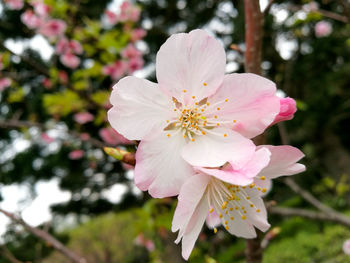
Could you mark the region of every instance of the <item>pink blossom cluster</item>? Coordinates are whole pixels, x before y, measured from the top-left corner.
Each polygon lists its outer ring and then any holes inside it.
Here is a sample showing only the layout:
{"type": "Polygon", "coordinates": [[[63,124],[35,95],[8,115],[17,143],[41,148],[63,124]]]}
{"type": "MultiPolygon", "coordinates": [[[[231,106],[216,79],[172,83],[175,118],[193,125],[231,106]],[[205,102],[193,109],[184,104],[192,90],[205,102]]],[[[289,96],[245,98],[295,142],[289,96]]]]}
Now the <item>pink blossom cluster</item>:
{"type": "Polygon", "coordinates": [[[143,246],[144,247],[150,252],[154,251],[155,247],[155,245],[153,241],[149,239],[146,238],[143,233],[141,233],[136,237],[135,242],[135,244],[139,246],[143,246]]]}
{"type": "MultiPolygon", "coordinates": [[[[182,256],[187,260],[193,248],[205,221],[216,233],[219,225],[235,236],[246,238],[256,238],[256,228],[265,233],[269,228],[266,209],[262,197],[268,193],[273,179],[299,173],[305,171],[305,166],[297,162],[305,155],[299,150],[291,146],[255,145],[251,139],[261,134],[269,127],[278,122],[292,119],[296,109],[296,102],[290,98],[280,99],[276,94],[276,85],[271,81],[258,75],[247,73],[225,75],[226,57],[224,49],[220,42],[202,30],[195,30],[188,33],[173,34],[161,47],[156,56],[156,77],[159,84],[135,77],[124,77],[113,88],[110,100],[112,107],[108,112],[108,119],[111,125],[116,131],[129,140],[140,140],[136,153],[136,164],[134,172],[135,183],[140,190],[147,191],[155,198],[178,196],[178,201],[172,224],[172,231],[178,231],[177,243],[182,242],[182,256]]],[[[130,49],[123,52],[125,57],[135,53],[130,49]]]]}
{"type": "Polygon", "coordinates": [[[66,24],[63,20],[51,18],[49,15],[51,10],[50,6],[46,5],[42,0],[36,0],[31,2],[32,8],[27,10],[21,15],[21,19],[24,24],[29,28],[34,30],[38,33],[43,35],[51,39],[56,39],[62,36],[67,28],[66,24]]]}
{"type": "Polygon", "coordinates": [[[5,77],[6,78],[0,78],[0,92],[4,90],[10,86],[11,86],[12,82],[13,81],[9,78],[5,77]]]}
{"type": "Polygon", "coordinates": [[[327,21],[321,21],[317,23],[316,22],[315,29],[315,34],[317,38],[325,37],[329,36],[332,32],[333,31],[331,23],[327,21]]]}
{"type": "Polygon", "coordinates": [[[144,64],[143,58],[142,57],[142,53],[136,48],[134,44],[130,44],[122,50],[121,55],[122,60],[118,60],[110,64],[103,67],[101,72],[105,75],[109,76],[114,80],[118,80],[118,79],[126,74],[131,74],[137,70],[142,68],[144,64]]]}
{"type": "Polygon", "coordinates": [[[19,10],[23,8],[24,4],[23,0],[4,0],[5,6],[10,9],[13,10],[19,10]]]}
{"type": "Polygon", "coordinates": [[[105,14],[108,24],[113,25],[117,24],[119,22],[124,22],[122,23],[129,21],[136,22],[139,20],[140,16],[140,8],[131,4],[130,2],[126,1],[121,4],[120,9],[120,13],[118,14],[110,10],[105,10],[105,14]]]}
{"type": "Polygon", "coordinates": [[[62,64],[69,68],[73,69],[79,66],[80,62],[80,58],[75,55],[80,55],[83,53],[83,49],[81,45],[78,41],[74,40],[69,40],[63,37],[57,42],[56,47],[56,53],[60,55],[60,60],[62,64]]]}

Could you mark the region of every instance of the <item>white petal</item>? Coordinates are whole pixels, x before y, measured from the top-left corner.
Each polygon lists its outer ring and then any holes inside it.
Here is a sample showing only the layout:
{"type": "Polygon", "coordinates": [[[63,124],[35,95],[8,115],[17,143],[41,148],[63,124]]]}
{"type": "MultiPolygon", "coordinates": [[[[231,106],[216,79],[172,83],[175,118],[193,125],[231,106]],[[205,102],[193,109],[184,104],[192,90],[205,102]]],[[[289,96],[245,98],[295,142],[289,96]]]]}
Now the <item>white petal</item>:
{"type": "Polygon", "coordinates": [[[134,77],[125,77],[118,82],[113,88],[110,101],[113,106],[108,112],[108,119],[111,125],[114,129],[125,137],[130,140],[140,140],[142,139],[155,128],[161,130],[167,126],[167,120],[175,116],[173,110],[174,106],[171,97],[166,96],[158,87],[158,85],[147,80],[141,79],[134,77]]]}
{"type": "Polygon", "coordinates": [[[225,70],[226,58],[224,49],[220,42],[215,39],[202,30],[195,30],[188,33],[174,34],[163,44],[157,54],[156,63],[156,69],[157,79],[160,86],[166,93],[187,104],[191,101],[193,96],[200,100],[213,94],[223,81],[225,70]]]}
{"type": "Polygon", "coordinates": [[[178,194],[182,185],[185,181],[187,179],[194,174],[194,173],[191,167],[181,156],[182,149],[185,144],[185,140],[180,133],[174,134],[174,132],[168,131],[161,131],[163,132],[153,134],[141,141],[138,147],[136,154],[135,183],[142,191],[148,190],[151,196],[158,198],[173,196],[178,194]],[[166,136],[171,133],[170,137],[166,136]]]}

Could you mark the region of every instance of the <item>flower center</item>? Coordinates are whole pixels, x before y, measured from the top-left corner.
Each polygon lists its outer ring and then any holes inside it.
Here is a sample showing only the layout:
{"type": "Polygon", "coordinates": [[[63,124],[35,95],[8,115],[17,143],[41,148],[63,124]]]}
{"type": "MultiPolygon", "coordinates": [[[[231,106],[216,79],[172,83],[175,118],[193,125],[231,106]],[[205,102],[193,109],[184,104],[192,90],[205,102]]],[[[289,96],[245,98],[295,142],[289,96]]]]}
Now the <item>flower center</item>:
{"type": "MultiPolygon", "coordinates": [[[[180,132],[182,132],[183,137],[187,138],[191,141],[195,141],[195,137],[201,135],[212,134],[227,137],[227,133],[220,134],[212,130],[216,127],[220,127],[226,124],[236,123],[236,120],[230,121],[220,118],[221,105],[228,101],[228,99],[212,104],[209,103],[206,98],[199,101],[195,101],[195,96],[192,96],[193,102],[190,106],[184,106],[180,103],[174,98],[173,99],[175,106],[174,111],[178,113],[178,117],[171,121],[167,120],[168,125],[164,130],[171,130],[175,129],[180,132]]],[[[169,137],[172,135],[168,134],[166,135],[169,137]]]]}

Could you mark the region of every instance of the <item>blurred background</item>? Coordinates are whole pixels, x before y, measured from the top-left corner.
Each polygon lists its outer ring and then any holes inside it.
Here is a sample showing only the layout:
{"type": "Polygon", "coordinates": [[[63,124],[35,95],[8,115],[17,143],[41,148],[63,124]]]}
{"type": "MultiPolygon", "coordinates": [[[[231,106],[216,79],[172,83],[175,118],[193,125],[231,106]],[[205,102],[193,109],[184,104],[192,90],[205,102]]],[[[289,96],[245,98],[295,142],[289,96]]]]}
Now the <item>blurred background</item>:
{"type": "MultiPolygon", "coordinates": [[[[0,8],[0,208],[19,215],[28,223],[50,233],[72,250],[82,255],[90,262],[104,263],[125,262],[182,262],[180,247],[173,243],[176,235],[169,230],[177,199],[152,199],[133,185],[133,167],[123,164],[103,152],[103,146],[116,146],[129,151],[135,151],[135,142],[129,141],[111,129],[106,118],[112,85],[125,75],[133,75],[155,81],[155,61],[157,50],[171,34],[201,28],[206,30],[221,41],[227,52],[227,73],[244,72],[244,1],[192,0],[140,0],[136,1],[102,0],[1,0],[0,8]]],[[[267,132],[268,143],[278,145],[286,141],[302,150],[307,155],[302,161],[307,167],[307,171],[294,177],[295,181],[325,204],[350,216],[350,25],[350,2],[345,0],[293,1],[274,1],[260,0],[261,9],[269,8],[265,15],[262,63],[263,75],[277,83],[280,95],[293,97],[297,102],[298,110],[293,120],[271,128],[267,132]]],[[[350,262],[349,249],[342,244],[350,237],[350,229],[339,224],[297,216],[287,217],[269,214],[271,229],[265,237],[264,263],[294,262],[350,262]]],[[[48,243],[40,240],[0,213],[0,263],[27,262],[59,263],[68,261],[48,243]]],[[[222,228],[215,234],[205,226],[188,262],[244,262],[245,241],[230,235],[222,228]]],[[[278,179],[265,199],[281,207],[315,209],[278,179]]]]}

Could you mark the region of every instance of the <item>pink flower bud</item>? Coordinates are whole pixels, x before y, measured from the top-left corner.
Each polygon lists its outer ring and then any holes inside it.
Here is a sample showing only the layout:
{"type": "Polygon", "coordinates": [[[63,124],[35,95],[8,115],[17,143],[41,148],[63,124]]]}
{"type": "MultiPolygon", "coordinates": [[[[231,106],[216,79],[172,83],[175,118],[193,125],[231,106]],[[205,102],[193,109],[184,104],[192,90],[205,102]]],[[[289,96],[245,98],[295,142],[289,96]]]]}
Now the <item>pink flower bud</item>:
{"type": "Polygon", "coordinates": [[[285,98],[281,98],[280,101],[280,110],[279,114],[275,117],[275,119],[272,124],[275,124],[282,121],[291,120],[294,116],[294,114],[297,110],[296,104],[295,100],[289,97],[285,98]]]}
{"type": "Polygon", "coordinates": [[[78,113],[74,115],[74,119],[77,123],[82,124],[86,124],[84,123],[91,122],[94,118],[94,116],[88,112],[80,112],[82,113],[78,113]]]}
{"type": "Polygon", "coordinates": [[[113,26],[114,25],[118,22],[118,18],[116,14],[113,12],[109,10],[107,10],[106,9],[105,14],[107,21],[107,23],[113,26]]]}
{"type": "Polygon", "coordinates": [[[127,144],[133,144],[133,142],[127,139],[120,134],[115,131],[114,129],[110,128],[102,128],[99,132],[100,137],[108,144],[110,145],[127,144]]]}
{"type": "Polygon", "coordinates": [[[50,143],[54,141],[55,140],[46,133],[42,133],[41,135],[41,139],[46,143],[50,143]]]}
{"type": "Polygon", "coordinates": [[[74,160],[81,159],[84,155],[84,151],[82,150],[74,150],[70,152],[69,155],[69,159],[74,160]]]}
{"type": "Polygon", "coordinates": [[[133,30],[132,29],[130,37],[132,42],[135,42],[142,39],[146,34],[146,31],[145,30],[141,28],[138,28],[133,30]]]}
{"type": "Polygon", "coordinates": [[[105,66],[102,69],[102,74],[110,76],[113,80],[117,80],[125,74],[127,70],[128,65],[123,61],[117,61],[112,64],[105,66]]]}
{"type": "Polygon", "coordinates": [[[42,83],[43,83],[43,86],[48,89],[50,89],[52,87],[52,83],[50,79],[49,78],[45,78],[42,83]]]}
{"type": "Polygon", "coordinates": [[[140,51],[136,48],[135,47],[134,45],[130,44],[121,52],[122,57],[125,58],[131,58],[138,57],[142,55],[140,51]]]}
{"type": "Polygon", "coordinates": [[[331,34],[332,32],[332,26],[329,22],[325,21],[319,21],[315,26],[315,33],[316,37],[320,38],[321,37],[325,37],[331,34]]]}
{"type": "Polygon", "coordinates": [[[64,84],[68,83],[68,76],[66,72],[64,71],[59,71],[58,74],[59,81],[64,84]]]}
{"type": "Polygon", "coordinates": [[[47,17],[51,10],[51,7],[47,5],[40,1],[35,1],[37,2],[32,3],[34,7],[34,10],[36,14],[42,17],[47,17]]]}

